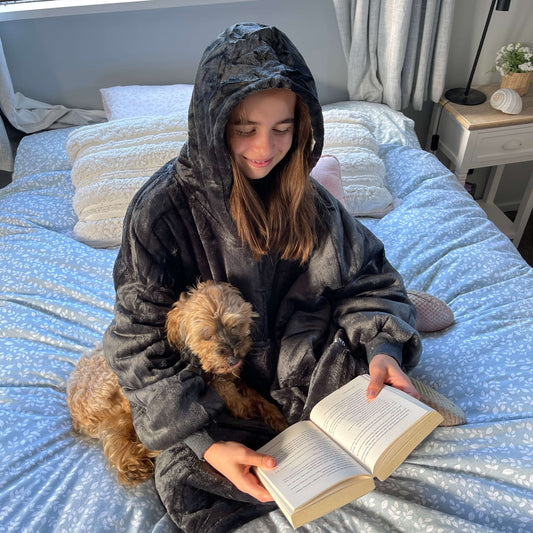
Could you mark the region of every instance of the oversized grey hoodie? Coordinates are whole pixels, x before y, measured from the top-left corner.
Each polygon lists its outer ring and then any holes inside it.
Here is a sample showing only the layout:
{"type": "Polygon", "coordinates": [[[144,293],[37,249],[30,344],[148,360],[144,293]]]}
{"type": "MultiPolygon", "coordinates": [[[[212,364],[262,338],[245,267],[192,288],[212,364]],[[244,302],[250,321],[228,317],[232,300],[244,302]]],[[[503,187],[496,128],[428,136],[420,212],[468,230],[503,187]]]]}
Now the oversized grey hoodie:
{"type": "Polygon", "coordinates": [[[313,78],[303,58],[284,34],[275,28],[252,24],[238,24],[225,31],[207,48],[200,62],[189,112],[189,139],[178,157],[161,168],[134,197],[125,218],[123,238],[114,271],[116,294],[115,317],[103,338],[106,357],[130,402],[136,431],[146,447],[164,452],[157,458],[156,484],[162,500],[174,521],[184,530],[222,531],[267,509],[235,489],[199,459],[214,440],[237,440],[257,447],[273,436],[266,425],[259,421],[246,422],[230,418],[216,392],[205,385],[195,359],[170,348],[163,332],[167,313],[182,291],[200,279],[230,282],[238,288],[260,316],[253,331],[254,344],[243,371],[242,378],[270,400],[277,403],[291,423],[308,416],[310,408],[324,396],[369,367],[368,363],[377,352],[391,354],[408,370],[417,363],[421,344],[415,329],[414,309],[405,293],[401,278],[386,260],[381,242],[353,217],[323,188],[314,182],[316,200],[322,223],[317,229],[319,241],[307,264],[283,260],[273,253],[255,261],[248,247],[241,242],[228,207],[233,178],[225,138],[226,125],[233,109],[250,94],[269,88],[287,88],[301,96],[309,108],[315,141],[310,163],[315,165],[323,146],[322,114],[313,78]]]}

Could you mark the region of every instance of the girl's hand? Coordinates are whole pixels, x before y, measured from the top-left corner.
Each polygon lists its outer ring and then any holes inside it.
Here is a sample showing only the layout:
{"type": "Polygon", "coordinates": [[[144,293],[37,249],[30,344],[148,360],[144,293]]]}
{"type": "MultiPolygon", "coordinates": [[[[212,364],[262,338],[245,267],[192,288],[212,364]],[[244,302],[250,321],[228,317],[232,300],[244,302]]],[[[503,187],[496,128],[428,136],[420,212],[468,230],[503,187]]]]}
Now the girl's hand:
{"type": "Polygon", "coordinates": [[[258,466],[264,468],[273,468],[275,465],[275,460],[270,456],[258,453],[237,442],[229,441],[222,441],[212,444],[204,453],[204,458],[207,462],[228,479],[241,491],[251,495],[261,502],[274,501],[270,494],[263,486],[252,470],[252,466],[258,466]]]}
{"type": "Polygon", "coordinates": [[[383,388],[384,384],[388,384],[409,394],[418,399],[419,395],[406,374],[401,369],[396,360],[392,357],[385,354],[377,354],[371,361],[369,366],[370,378],[370,383],[367,389],[367,399],[371,400],[375,398],[383,388]]]}

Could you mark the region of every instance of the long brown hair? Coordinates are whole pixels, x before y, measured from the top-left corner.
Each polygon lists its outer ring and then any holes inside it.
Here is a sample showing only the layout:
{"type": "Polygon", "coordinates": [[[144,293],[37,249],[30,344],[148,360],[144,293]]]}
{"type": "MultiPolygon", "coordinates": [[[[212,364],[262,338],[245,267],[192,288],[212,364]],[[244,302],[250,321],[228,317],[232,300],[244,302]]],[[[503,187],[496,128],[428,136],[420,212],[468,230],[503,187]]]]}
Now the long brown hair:
{"type": "Polygon", "coordinates": [[[241,240],[249,246],[256,260],[270,251],[277,252],[282,259],[297,260],[303,263],[308,260],[316,243],[316,234],[317,214],[314,198],[313,186],[309,176],[311,170],[309,161],[313,143],[313,133],[308,108],[301,98],[297,96],[295,108],[295,125],[291,150],[272,172],[275,173],[270,193],[262,200],[232,158],[232,163],[234,180],[230,200],[230,212],[235,222],[241,240]]]}

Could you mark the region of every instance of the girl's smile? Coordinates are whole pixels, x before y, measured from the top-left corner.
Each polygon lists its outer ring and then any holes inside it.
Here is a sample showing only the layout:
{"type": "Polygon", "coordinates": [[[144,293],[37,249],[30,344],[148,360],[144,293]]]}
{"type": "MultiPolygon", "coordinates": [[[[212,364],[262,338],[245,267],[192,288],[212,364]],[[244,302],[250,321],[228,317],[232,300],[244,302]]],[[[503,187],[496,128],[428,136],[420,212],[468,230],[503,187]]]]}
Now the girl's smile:
{"type": "Polygon", "coordinates": [[[248,162],[248,163],[257,168],[263,168],[269,166],[272,160],[272,158],[264,161],[258,161],[249,159],[245,157],[244,157],[248,162]]]}

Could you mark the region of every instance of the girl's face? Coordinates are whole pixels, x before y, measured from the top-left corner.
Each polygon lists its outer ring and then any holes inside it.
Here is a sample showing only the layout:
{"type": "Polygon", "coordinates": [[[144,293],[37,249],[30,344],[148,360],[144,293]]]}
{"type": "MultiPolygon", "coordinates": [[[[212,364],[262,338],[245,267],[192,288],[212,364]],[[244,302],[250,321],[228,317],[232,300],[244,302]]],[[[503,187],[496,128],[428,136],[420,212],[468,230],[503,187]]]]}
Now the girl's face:
{"type": "Polygon", "coordinates": [[[229,148],[235,162],[246,177],[250,179],[263,179],[285,156],[291,147],[293,138],[296,97],[295,93],[287,89],[271,89],[256,93],[246,98],[233,112],[230,118],[227,131],[229,148]]]}

